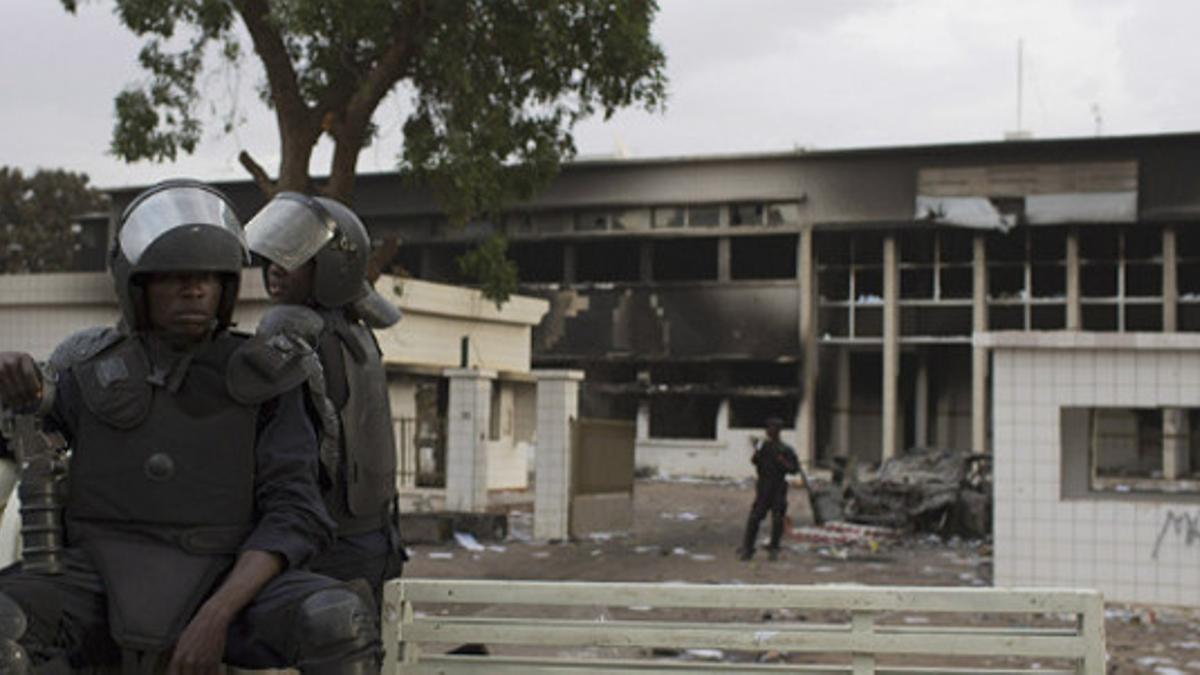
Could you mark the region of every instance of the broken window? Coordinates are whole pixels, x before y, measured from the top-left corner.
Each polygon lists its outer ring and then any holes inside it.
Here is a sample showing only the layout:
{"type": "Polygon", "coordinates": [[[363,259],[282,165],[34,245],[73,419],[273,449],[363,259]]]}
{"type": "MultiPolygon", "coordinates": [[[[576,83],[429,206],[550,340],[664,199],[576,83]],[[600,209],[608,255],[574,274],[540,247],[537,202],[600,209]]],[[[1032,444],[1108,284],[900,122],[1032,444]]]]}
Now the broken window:
{"type": "Polygon", "coordinates": [[[1089,331],[1117,331],[1120,327],[1118,306],[1113,303],[1093,303],[1083,302],[1081,310],[1082,329],[1089,331]]]}
{"type": "Polygon", "coordinates": [[[731,278],[735,280],[760,279],[796,279],[797,270],[797,236],[746,237],[731,238],[730,265],[731,278]]]}
{"type": "Polygon", "coordinates": [[[988,298],[994,300],[1002,300],[1023,299],[1027,297],[1025,286],[1025,271],[1024,266],[1010,265],[988,265],[988,283],[989,287],[988,298]]]}
{"type": "Polygon", "coordinates": [[[1117,259],[1120,247],[1120,231],[1117,227],[1101,226],[1089,226],[1080,230],[1079,241],[1080,258],[1086,261],[1111,261],[1117,259]]]}
{"type": "Polygon", "coordinates": [[[1081,492],[1135,493],[1140,492],[1190,492],[1196,490],[1200,476],[1196,471],[1198,421],[1197,410],[1173,408],[1126,408],[1108,407],[1082,408],[1068,407],[1061,410],[1061,441],[1063,449],[1064,494],[1081,497],[1081,492]]]}
{"type": "Polygon", "coordinates": [[[974,277],[974,271],[972,267],[943,267],[940,272],[940,292],[942,298],[951,299],[968,299],[973,297],[974,277]]]}
{"type": "Polygon", "coordinates": [[[934,239],[935,232],[931,230],[912,230],[904,233],[899,239],[900,259],[902,263],[922,263],[931,264],[934,259],[934,250],[935,246],[934,239]]]}
{"type": "Polygon", "coordinates": [[[901,269],[900,274],[900,298],[905,299],[928,299],[933,298],[934,284],[934,270],[928,267],[913,269],[901,269]]]}
{"type": "Polygon", "coordinates": [[[1162,268],[1160,263],[1127,263],[1125,273],[1125,297],[1151,297],[1162,296],[1162,268]]]}
{"type": "Polygon", "coordinates": [[[823,300],[840,302],[849,300],[849,270],[845,268],[821,269],[818,278],[818,292],[823,300]]]}
{"type": "Polygon", "coordinates": [[[995,233],[989,235],[987,243],[986,256],[989,263],[996,262],[1023,263],[1026,261],[1026,228],[1017,227],[1005,234],[995,233]]]}
{"type": "Polygon", "coordinates": [[[717,240],[713,238],[661,240],[653,242],[653,268],[655,281],[678,281],[717,280],[717,240]]]}
{"type": "Polygon", "coordinates": [[[651,213],[649,208],[634,208],[614,211],[611,216],[610,228],[614,230],[631,231],[644,231],[650,229],[651,225],[651,213]]]}
{"type": "Polygon", "coordinates": [[[940,260],[944,263],[968,263],[974,261],[974,246],[973,242],[975,234],[971,232],[953,229],[948,229],[938,232],[940,260]]]}
{"type": "Polygon", "coordinates": [[[639,241],[592,241],[576,243],[576,282],[598,282],[637,281],[639,277],[639,241]]]}
{"type": "Polygon", "coordinates": [[[1062,227],[1038,226],[1029,229],[1029,258],[1034,261],[1042,261],[1059,262],[1066,259],[1066,247],[1067,229],[1062,227]]]}
{"type": "Polygon", "coordinates": [[[1080,272],[1081,294],[1083,298],[1101,298],[1116,297],[1118,293],[1118,265],[1114,262],[1089,262],[1082,265],[1080,272]]]}
{"type": "Polygon", "coordinates": [[[1124,309],[1125,315],[1125,331],[1157,332],[1162,330],[1162,308],[1161,303],[1153,303],[1149,304],[1127,304],[1124,309]]]}
{"type": "Polygon", "coordinates": [[[764,221],[765,209],[763,204],[759,203],[743,203],[741,204],[732,204],[728,207],[730,220],[729,223],[733,227],[762,225],[764,221]]]}
{"type": "Polygon", "coordinates": [[[509,256],[517,264],[520,281],[527,283],[561,283],[564,278],[564,263],[563,244],[556,242],[547,242],[527,243],[519,242],[511,245],[509,256]]]}
{"type": "Polygon", "coordinates": [[[712,439],[717,438],[716,421],[719,401],[716,397],[662,395],[652,398],[650,404],[650,415],[649,436],[653,438],[712,439]]]}
{"type": "Polygon", "coordinates": [[[990,330],[1025,330],[1025,315],[1024,308],[1020,306],[989,306],[988,311],[988,326],[990,330]]]}
{"type": "Polygon", "coordinates": [[[714,205],[692,205],[687,208],[687,227],[717,227],[720,223],[721,207],[714,205]]]}
{"type": "Polygon", "coordinates": [[[1066,305],[1065,304],[1040,305],[1036,305],[1031,308],[1031,324],[1030,328],[1033,330],[1060,330],[1066,328],[1066,305]]]}
{"type": "Polygon", "coordinates": [[[661,207],[653,209],[653,227],[658,228],[673,228],[684,227],[686,224],[686,210],[682,207],[670,206],[672,207],[661,207]]]}
{"type": "Polygon", "coordinates": [[[819,266],[846,265],[852,261],[851,250],[852,235],[848,233],[832,231],[819,231],[814,234],[814,246],[816,262],[819,266]]]}
{"type": "Polygon", "coordinates": [[[729,401],[729,428],[746,429],[763,429],[766,425],[766,420],[772,417],[777,417],[783,420],[785,428],[793,428],[797,407],[797,399],[792,397],[731,397],[729,401]]]}
{"type": "Polygon", "coordinates": [[[800,204],[797,202],[782,202],[780,203],[768,204],[766,215],[768,225],[794,224],[800,222],[800,204]]]}
{"type": "Polygon", "coordinates": [[[1039,264],[1031,266],[1031,276],[1032,296],[1039,298],[1065,298],[1066,292],[1066,266],[1061,264],[1039,264]]]}
{"type": "Polygon", "coordinates": [[[574,222],[574,230],[578,232],[584,232],[605,231],[609,229],[610,213],[606,210],[592,210],[580,212],[576,214],[574,222]]]}

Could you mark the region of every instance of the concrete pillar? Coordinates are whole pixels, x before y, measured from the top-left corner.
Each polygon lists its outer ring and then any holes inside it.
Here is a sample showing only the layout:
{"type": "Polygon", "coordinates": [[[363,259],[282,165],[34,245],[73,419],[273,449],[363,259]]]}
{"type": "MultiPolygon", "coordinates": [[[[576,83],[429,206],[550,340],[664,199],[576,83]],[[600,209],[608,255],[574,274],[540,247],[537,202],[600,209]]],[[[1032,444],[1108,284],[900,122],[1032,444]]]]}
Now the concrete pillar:
{"type": "Polygon", "coordinates": [[[1162,314],[1163,332],[1174,332],[1178,330],[1178,287],[1177,264],[1177,246],[1176,231],[1174,226],[1169,225],[1164,228],[1162,236],[1162,314]]]}
{"type": "Polygon", "coordinates": [[[929,447],[930,443],[929,424],[929,376],[927,355],[923,350],[917,353],[918,364],[915,384],[914,409],[914,446],[922,448],[929,447]]]}
{"type": "Polygon", "coordinates": [[[1188,475],[1191,471],[1190,462],[1190,445],[1188,417],[1187,409],[1167,408],[1162,411],[1163,433],[1163,477],[1168,480],[1176,480],[1188,475]]]}
{"type": "Polygon", "coordinates": [[[537,381],[537,444],[535,466],[534,537],[538,539],[563,540],[569,537],[572,472],[571,459],[572,423],[578,416],[579,383],[584,377],[583,371],[573,370],[534,370],[537,381]]]}
{"type": "Polygon", "coordinates": [[[883,375],[881,391],[882,399],[882,439],[881,460],[886,460],[897,455],[899,439],[899,404],[898,388],[900,357],[899,312],[899,277],[897,243],[895,234],[888,234],[883,241],[884,268],[883,273],[883,375]]]}
{"type": "Polygon", "coordinates": [[[572,284],[576,282],[577,278],[577,264],[576,247],[574,243],[565,243],[563,249],[563,282],[567,284],[572,284]]]}
{"type": "Polygon", "coordinates": [[[730,423],[730,400],[727,398],[722,398],[718,405],[715,418],[715,433],[717,441],[724,441],[728,438],[728,434],[730,423]]]}
{"type": "Polygon", "coordinates": [[[479,513],[487,510],[487,442],[490,424],[491,404],[491,390],[496,372],[474,368],[447,369],[444,374],[450,381],[448,407],[446,490],[446,510],[479,513]]]}
{"type": "Polygon", "coordinates": [[[798,241],[799,312],[799,335],[802,354],[801,369],[802,394],[796,428],[797,433],[798,453],[802,462],[811,466],[816,458],[816,393],[819,364],[819,352],[817,314],[816,270],[813,240],[813,228],[809,226],[802,229],[798,241]]]}
{"type": "Polygon", "coordinates": [[[836,399],[834,414],[835,443],[834,450],[836,456],[843,457],[849,457],[851,446],[852,396],[851,361],[851,353],[849,347],[840,347],[837,352],[836,399]]]}
{"type": "Polygon", "coordinates": [[[1082,329],[1081,312],[1079,239],[1078,229],[1073,227],[1068,230],[1066,242],[1066,294],[1067,298],[1066,315],[1066,330],[1078,331],[1082,329]]]}
{"type": "Polygon", "coordinates": [[[654,274],[653,269],[653,250],[654,241],[648,240],[642,240],[639,244],[639,280],[644,283],[649,283],[653,281],[654,274]]]}
{"type": "Polygon", "coordinates": [[[649,438],[650,420],[651,412],[650,405],[650,401],[646,399],[642,399],[638,403],[636,418],[636,439],[639,441],[645,440],[649,438]]]}
{"type": "Polygon", "coordinates": [[[726,236],[717,238],[717,275],[718,281],[727,282],[731,280],[731,238],[726,236]]]}
{"type": "MultiPolygon", "coordinates": [[[[989,368],[988,349],[976,346],[972,350],[972,451],[979,453],[988,452],[988,404],[989,368]]],[[[988,282],[986,251],[986,239],[984,235],[976,235],[973,244],[974,248],[973,265],[974,276],[973,283],[973,331],[977,333],[987,332],[988,328],[987,288],[988,282]]]]}

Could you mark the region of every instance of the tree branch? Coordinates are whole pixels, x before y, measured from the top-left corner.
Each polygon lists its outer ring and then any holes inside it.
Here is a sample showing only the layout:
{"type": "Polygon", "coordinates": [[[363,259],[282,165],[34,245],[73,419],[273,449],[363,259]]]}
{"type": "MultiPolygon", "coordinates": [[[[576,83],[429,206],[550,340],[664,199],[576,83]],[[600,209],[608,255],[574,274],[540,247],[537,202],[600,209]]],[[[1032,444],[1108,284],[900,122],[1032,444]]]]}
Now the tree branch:
{"type": "Polygon", "coordinates": [[[294,122],[308,117],[309,110],[300,93],[297,75],[281,36],[269,19],[270,9],[266,0],[234,0],[234,5],[241,16],[258,54],[264,65],[275,106],[281,125],[286,121],[294,122]]]}
{"type": "Polygon", "coordinates": [[[255,161],[248,152],[243,150],[239,153],[238,158],[239,162],[250,174],[265,196],[269,198],[274,195],[277,189],[277,184],[269,178],[269,176],[262,166],[255,161]]]}

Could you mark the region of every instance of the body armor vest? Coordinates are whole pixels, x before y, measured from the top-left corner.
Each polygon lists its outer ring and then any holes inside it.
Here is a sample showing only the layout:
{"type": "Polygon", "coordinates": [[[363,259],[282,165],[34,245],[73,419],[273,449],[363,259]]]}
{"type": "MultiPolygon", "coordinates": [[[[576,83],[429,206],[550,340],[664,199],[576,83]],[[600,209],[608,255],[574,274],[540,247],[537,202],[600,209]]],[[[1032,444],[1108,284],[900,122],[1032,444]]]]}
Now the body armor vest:
{"type": "Polygon", "coordinates": [[[227,568],[253,523],[255,448],[258,407],[235,402],[228,393],[225,364],[243,339],[222,333],[164,373],[153,369],[141,339],[130,336],[71,368],[83,396],[70,465],[66,522],[70,544],[87,550],[108,589],[110,627],[117,642],[126,648],[155,651],[170,645],[227,568]]]}
{"type": "Polygon", "coordinates": [[[384,525],[389,507],[396,493],[396,450],[386,377],[379,348],[370,329],[358,322],[348,322],[339,311],[325,314],[326,324],[319,351],[331,393],[342,388],[335,384],[335,377],[344,382],[344,400],[337,401],[342,455],[340,474],[326,494],[329,510],[338,523],[340,537],[378,529],[384,525]],[[330,350],[336,350],[341,358],[330,358],[330,350]]]}

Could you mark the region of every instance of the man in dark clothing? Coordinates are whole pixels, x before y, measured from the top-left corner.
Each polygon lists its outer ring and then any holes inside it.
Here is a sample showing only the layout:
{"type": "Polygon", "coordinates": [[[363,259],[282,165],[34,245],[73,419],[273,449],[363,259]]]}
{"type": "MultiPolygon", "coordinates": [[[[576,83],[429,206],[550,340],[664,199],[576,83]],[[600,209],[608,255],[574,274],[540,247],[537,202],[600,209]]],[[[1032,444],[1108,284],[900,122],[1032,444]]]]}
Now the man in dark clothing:
{"type": "Polygon", "coordinates": [[[69,337],[54,351],[44,375],[27,353],[0,352],[0,403],[11,410],[35,406],[52,384],[56,394],[44,425],[62,433],[71,448],[62,571],[13,568],[0,577],[0,673],[56,673],[119,663],[129,673],[215,672],[221,662],[249,668],[296,666],[304,673],[354,674],[377,672],[379,655],[378,615],[365,591],[300,568],[330,540],[333,527],[316,485],[315,439],[298,386],[305,378],[295,364],[303,354],[302,345],[253,339],[229,331],[241,270],[248,258],[240,224],[223,195],[197,182],[172,180],[140,194],[123,214],[110,268],[123,316],[120,328],[92,328],[69,337]]]}
{"type": "Polygon", "coordinates": [[[332,199],[284,191],[267,204],[246,226],[250,250],[265,259],[264,282],[275,305],[260,322],[258,335],[283,334],[312,345],[319,359],[309,371],[309,410],[321,434],[321,484],[328,509],[337,524],[337,536],[331,547],[312,562],[310,569],[342,580],[365,579],[379,601],[384,581],[401,575],[405,555],[398,528],[396,508],[396,451],[387,383],[381,352],[372,330],[393,326],[400,318],[400,311],[375,292],[365,275],[371,245],[366,229],[352,210],[332,199]]]}
{"type": "Polygon", "coordinates": [[[781,419],[773,417],[767,420],[766,427],[767,439],[757,444],[751,461],[756,466],[757,476],[755,499],[747,522],[740,554],[741,560],[750,560],[754,553],[760,523],[769,511],[772,517],[771,535],[768,551],[772,561],[777,557],[783,532],[787,505],[787,475],[798,472],[800,467],[798,458],[793,448],[780,441],[781,419]]]}

